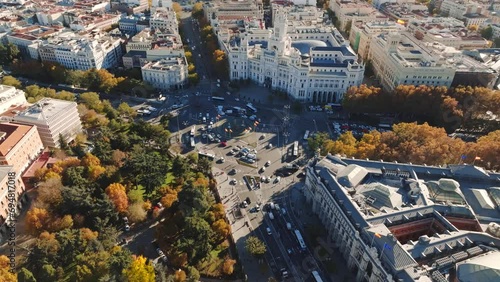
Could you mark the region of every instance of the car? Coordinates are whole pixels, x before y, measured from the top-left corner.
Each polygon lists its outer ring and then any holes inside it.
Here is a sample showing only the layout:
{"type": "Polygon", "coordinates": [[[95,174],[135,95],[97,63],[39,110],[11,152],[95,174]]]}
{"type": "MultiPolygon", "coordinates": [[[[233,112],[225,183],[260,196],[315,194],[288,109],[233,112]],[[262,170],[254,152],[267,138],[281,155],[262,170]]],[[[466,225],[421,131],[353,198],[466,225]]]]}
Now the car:
{"type": "Polygon", "coordinates": [[[272,235],[272,232],[270,228],[268,226],[266,229],[268,235],[272,235]]]}
{"type": "Polygon", "coordinates": [[[282,215],[286,215],[287,213],[286,209],[285,208],[281,208],[281,211],[282,215]]]}
{"type": "Polygon", "coordinates": [[[225,160],[222,156],[219,160],[220,163],[224,163],[225,161],[225,160]]]}
{"type": "Polygon", "coordinates": [[[240,101],[240,99],[239,98],[235,98],[235,101],[240,101]]]}
{"type": "Polygon", "coordinates": [[[241,207],[247,208],[248,207],[248,203],[245,201],[243,201],[241,205],[243,206],[241,207]]]}
{"type": "Polygon", "coordinates": [[[273,147],[272,143],[270,143],[267,145],[267,149],[272,149],[273,147]]]}
{"type": "Polygon", "coordinates": [[[128,217],[123,217],[123,220],[125,224],[128,224],[129,222],[128,217]]]}
{"type": "Polygon", "coordinates": [[[164,255],[162,256],[161,257],[162,261],[165,263],[169,262],[168,261],[168,258],[164,255]]]}
{"type": "Polygon", "coordinates": [[[262,134],[260,137],[261,140],[266,138],[266,134],[262,134]]]}
{"type": "Polygon", "coordinates": [[[281,177],[279,176],[276,178],[275,178],[274,182],[277,183],[279,183],[281,179],[281,177]]]}
{"type": "Polygon", "coordinates": [[[130,231],[130,226],[127,224],[125,224],[124,229],[124,231],[130,231]]]}
{"type": "Polygon", "coordinates": [[[164,256],[164,255],[163,251],[159,248],[157,248],[156,251],[159,256],[164,256]]]}
{"type": "Polygon", "coordinates": [[[230,184],[234,184],[233,185],[237,184],[237,180],[236,179],[232,179],[230,182],[230,184]]]}
{"type": "Polygon", "coordinates": [[[270,166],[271,162],[269,159],[265,164],[266,167],[270,166]]]}
{"type": "Polygon", "coordinates": [[[293,253],[293,250],[291,249],[287,249],[287,253],[290,255],[294,254],[293,253]]]}
{"type": "Polygon", "coordinates": [[[233,169],[230,170],[228,174],[231,175],[235,175],[237,172],[237,170],[233,168],[233,169]]]}
{"type": "Polygon", "coordinates": [[[251,201],[249,197],[246,197],[245,201],[249,204],[251,204],[251,201]]]}
{"type": "Polygon", "coordinates": [[[256,211],[260,211],[260,206],[258,203],[255,207],[255,209],[256,211]]]}
{"type": "Polygon", "coordinates": [[[266,168],[265,167],[261,167],[260,172],[263,173],[265,172],[266,168]]]}

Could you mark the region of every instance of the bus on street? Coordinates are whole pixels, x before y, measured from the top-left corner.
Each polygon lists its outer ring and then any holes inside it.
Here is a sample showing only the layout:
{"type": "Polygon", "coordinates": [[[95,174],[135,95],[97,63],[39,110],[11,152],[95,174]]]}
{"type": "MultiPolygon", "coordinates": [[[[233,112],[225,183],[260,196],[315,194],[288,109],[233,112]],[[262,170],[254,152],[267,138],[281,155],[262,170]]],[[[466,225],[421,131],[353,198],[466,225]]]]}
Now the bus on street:
{"type": "Polygon", "coordinates": [[[305,251],[307,247],[306,246],[302,236],[299,230],[295,229],[297,230],[294,231],[298,242],[299,242],[300,247],[302,251],[305,251]]]}
{"type": "Polygon", "coordinates": [[[195,140],[193,136],[192,138],[191,136],[190,141],[191,148],[195,148],[195,140]]]}
{"type": "Polygon", "coordinates": [[[219,101],[224,102],[225,100],[225,98],[216,96],[212,96],[212,100],[217,101],[219,101]]]}
{"type": "Polygon", "coordinates": [[[257,109],[251,104],[253,103],[248,103],[246,106],[246,107],[255,113],[257,113],[257,109]]]}
{"type": "Polygon", "coordinates": [[[293,157],[298,157],[298,152],[299,150],[298,145],[298,141],[295,141],[293,144],[293,157]]]}
{"type": "Polygon", "coordinates": [[[309,137],[309,130],[306,130],[304,136],[303,140],[304,139],[306,142],[309,137]]]}
{"type": "Polygon", "coordinates": [[[323,281],[320,276],[318,272],[319,271],[312,271],[312,275],[314,279],[315,282],[323,282],[323,281]]]}

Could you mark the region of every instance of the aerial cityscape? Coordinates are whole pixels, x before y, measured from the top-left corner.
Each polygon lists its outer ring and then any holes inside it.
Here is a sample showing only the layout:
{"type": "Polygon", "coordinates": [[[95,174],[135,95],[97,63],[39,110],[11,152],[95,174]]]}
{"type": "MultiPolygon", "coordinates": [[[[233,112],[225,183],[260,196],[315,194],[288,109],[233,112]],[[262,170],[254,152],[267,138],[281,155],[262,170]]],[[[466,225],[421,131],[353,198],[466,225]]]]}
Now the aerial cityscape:
{"type": "Polygon", "coordinates": [[[500,34],[500,0],[155,0],[0,0],[0,282],[110,281],[125,282],[274,282],[479,282],[500,281],[500,34]]]}

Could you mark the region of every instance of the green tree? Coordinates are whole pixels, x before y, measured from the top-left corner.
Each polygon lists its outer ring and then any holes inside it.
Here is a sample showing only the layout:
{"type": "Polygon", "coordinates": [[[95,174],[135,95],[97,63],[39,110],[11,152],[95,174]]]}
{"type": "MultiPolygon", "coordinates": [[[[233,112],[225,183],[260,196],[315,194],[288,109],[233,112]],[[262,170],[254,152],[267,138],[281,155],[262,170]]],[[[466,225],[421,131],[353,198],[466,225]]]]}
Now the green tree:
{"type": "MultiPolygon", "coordinates": [[[[329,137],[328,133],[324,132],[319,132],[315,134],[314,135],[314,136],[308,138],[307,142],[308,142],[309,149],[314,152],[315,152],[319,149],[320,149],[324,148],[324,144],[329,138],[329,137]]],[[[322,152],[323,154],[326,152],[322,152]]]]}
{"type": "Polygon", "coordinates": [[[186,270],[187,274],[187,281],[192,282],[198,282],[200,278],[200,274],[198,270],[194,267],[192,266],[188,266],[186,270]]]}
{"type": "Polygon", "coordinates": [[[2,79],[2,83],[0,84],[12,86],[18,89],[20,89],[22,86],[21,82],[14,77],[12,76],[4,76],[2,79]]]}
{"type": "Polygon", "coordinates": [[[246,250],[251,254],[256,257],[260,257],[264,255],[265,254],[267,250],[265,245],[260,239],[255,236],[251,236],[249,237],[248,237],[245,243],[246,250]]]}
{"type": "Polygon", "coordinates": [[[16,45],[12,44],[13,43],[9,43],[6,45],[0,44],[0,65],[9,65],[19,58],[20,53],[16,45]]]}
{"type": "Polygon", "coordinates": [[[157,152],[149,152],[137,148],[132,153],[131,151],[130,156],[126,161],[122,169],[126,174],[130,175],[133,181],[137,185],[141,185],[144,187],[147,194],[151,194],[154,190],[163,184],[168,168],[167,157],[157,152]]]}
{"type": "Polygon", "coordinates": [[[493,30],[491,26],[489,25],[488,27],[484,28],[480,31],[482,37],[488,40],[492,40],[491,39],[493,35],[493,30]]]}
{"type": "Polygon", "coordinates": [[[99,113],[101,113],[103,109],[103,106],[98,93],[94,92],[85,92],[80,95],[80,101],[88,107],[86,108],[92,109],[99,113]]]}
{"type": "Polygon", "coordinates": [[[18,275],[18,282],[35,282],[37,281],[34,276],[32,272],[27,269],[23,267],[19,272],[18,275]]]}

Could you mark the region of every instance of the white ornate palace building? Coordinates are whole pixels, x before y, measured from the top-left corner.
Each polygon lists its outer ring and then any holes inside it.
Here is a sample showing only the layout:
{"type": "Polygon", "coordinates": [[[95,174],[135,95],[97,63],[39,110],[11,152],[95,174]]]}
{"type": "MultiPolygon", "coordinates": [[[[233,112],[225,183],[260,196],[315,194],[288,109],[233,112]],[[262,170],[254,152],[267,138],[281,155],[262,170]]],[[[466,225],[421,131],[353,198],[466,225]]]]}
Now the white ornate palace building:
{"type": "Polygon", "coordinates": [[[349,44],[333,26],[325,26],[317,21],[287,21],[288,10],[279,8],[273,16],[274,27],[266,29],[263,22],[259,20],[246,20],[244,28],[237,29],[230,25],[226,29],[223,22],[219,21],[220,27],[218,31],[219,42],[228,55],[231,80],[249,79],[259,84],[270,88],[287,92],[291,99],[305,102],[324,103],[335,103],[341,101],[348,88],[362,83],[365,67],[349,44]]]}

